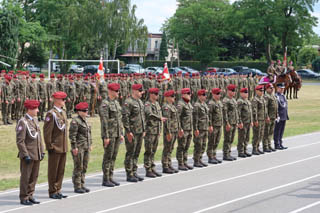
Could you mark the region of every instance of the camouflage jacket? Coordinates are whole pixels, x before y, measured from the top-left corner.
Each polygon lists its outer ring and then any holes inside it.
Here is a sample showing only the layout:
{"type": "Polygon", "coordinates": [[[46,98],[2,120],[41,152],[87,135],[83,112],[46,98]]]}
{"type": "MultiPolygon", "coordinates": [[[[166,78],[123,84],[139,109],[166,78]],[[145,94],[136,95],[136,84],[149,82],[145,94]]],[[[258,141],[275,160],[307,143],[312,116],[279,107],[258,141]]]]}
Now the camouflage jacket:
{"type": "Polygon", "coordinates": [[[263,121],[267,118],[268,114],[266,103],[266,102],[263,96],[260,97],[256,96],[255,96],[252,101],[253,120],[254,122],[259,121],[263,121]]]}
{"type": "Polygon", "coordinates": [[[278,117],[278,104],[276,96],[274,94],[270,94],[266,93],[264,97],[266,102],[268,114],[269,118],[274,120],[275,119],[278,117]]]}
{"type": "Polygon", "coordinates": [[[247,124],[253,122],[252,111],[252,107],[251,102],[247,99],[239,98],[237,102],[238,109],[239,115],[239,123],[247,124]]]}
{"type": "Polygon", "coordinates": [[[211,126],[211,124],[209,118],[209,109],[206,103],[202,103],[199,101],[198,101],[194,104],[193,111],[193,127],[194,131],[196,130],[207,131],[209,126],[211,126]]]}
{"type": "Polygon", "coordinates": [[[139,99],[135,99],[131,97],[127,99],[126,100],[122,109],[122,117],[123,123],[126,133],[132,132],[134,134],[140,134],[144,132],[145,132],[146,128],[145,117],[144,110],[144,106],[143,102],[139,99]]]}
{"type": "Polygon", "coordinates": [[[162,115],[161,107],[160,106],[158,102],[153,103],[149,101],[148,100],[145,104],[145,108],[146,126],[146,134],[148,134],[157,135],[161,133],[162,123],[161,119],[162,115]]]}
{"type": "Polygon", "coordinates": [[[186,103],[183,99],[179,101],[177,105],[178,114],[180,123],[181,129],[189,131],[192,131],[193,125],[193,117],[192,119],[193,108],[190,102],[186,103]]]}
{"type": "Polygon", "coordinates": [[[78,117],[73,118],[70,124],[69,133],[69,137],[72,149],[81,148],[85,149],[85,150],[89,149],[92,143],[91,128],[86,119],[84,119],[80,116],[76,116],[78,117]]]}
{"type": "Polygon", "coordinates": [[[167,119],[164,123],[164,134],[168,134],[177,133],[180,129],[180,124],[179,119],[178,112],[175,106],[172,104],[165,103],[162,107],[162,113],[163,117],[166,117],[167,119]]]}
{"type": "Polygon", "coordinates": [[[223,125],[223,105],[221,101],[217,101],[213,99],[214,100],[210,100],[208,104],[209,108],[209,117],[210,123],[214,128],[215,126],[219,127],[223,125]]]}
{"type": "Polygon", "coordinates": [[[223,99],[223,106],[224,122],[225,124],[228,123],[231,125],[237,125],[239,122],[239,118],[237,106],[237,101],[233,98],[229,98],[228,96],[223,99]]]}

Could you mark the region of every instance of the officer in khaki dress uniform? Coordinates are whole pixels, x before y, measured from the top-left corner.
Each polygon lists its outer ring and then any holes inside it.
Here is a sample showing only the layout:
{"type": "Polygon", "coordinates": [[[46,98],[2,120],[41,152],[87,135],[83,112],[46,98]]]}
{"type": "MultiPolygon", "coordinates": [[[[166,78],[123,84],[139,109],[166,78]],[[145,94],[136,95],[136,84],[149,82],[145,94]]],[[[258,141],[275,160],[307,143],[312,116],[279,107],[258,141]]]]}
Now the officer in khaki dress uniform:
{"type": "Polygon", "coordinates": [[[38,107],[40,103],[36,100],[28,100],[23,104],[27,110],[26,116],[22,118],[17,122],[16,131],[16,141],[19,152],[18,156],[20,159],[20,169],[21,173],[20,182],[20,203],[23,205],[28,205],[39,204],[40,202],[36,201],[33,196],[39,172],[40,162],[44,157],[44,152],[43,145],[41,139],[41,135],[40,128],[38,124],[37,117],[38,107]]]}
{"type": "Polygon", "coordinates": [[[117,100],[119,96],[120,89],[120,85],[117,83],[111,83],[107,85],[107,97],[101,103],[99,112],[101,124],[101,135],[103,142],[104,151],[104,155],[102,164],[103,176],[103,180],[102,185],[108,187],[112,187],[121,185],[119,183],[113,180],[113,174],[115,163],[119,148],[120,144],[124,139],[123,135],[122,108],[117,100]]]}
{"type": "Polygon", "coordinates": [[[238,143],[237,147],[238,153],[238,157],[243,157],[241,158],[250,157],[252,156],[247,151],[247,146],[249,142],[250,138],[250,130],[253,125],[252,111],[252,107],[251,103],[248,99],[248,88],[241,88],[240,91],[240,97],[237,101],[238,110],[239,112],[239,122],[240,124],[238,130],[238,143]]]}
{"type": "Polygon", "coordinates": [[[146,170],[146,177],[154,178],[161,175],[155,169],[154,157],[158,146],[158,142],[162,128],[162,122],[167,120],[163,116],[162,118],[162,113],[160,105],[157,101],[159,92],[159,88],[149,88],[148,92],[149,96],[149,100],[145,104],[146,127],[145,145],[144,162],[144,166],[146,170]]]}
{"type": "Polygon", "coordinates": [[[122,115],[123,123],[125,130],[125,142],[126,146],[125,167],[127,175],[127,181],[132,182],[143,181],[144,179],[137,174],[137,167],[138,159],[141,149],[143,139],[145,135],[146,128],[144,108],[144,104],[141,100],[143,93],[143,88],[142,84],[133,84],[132,87],[131,97],[126,100],[122,109],[122,115]]]}
{"type": "Polygon", "coordinates": [[[162,107],[162,115],[167,119],[164,123],[163,139],[163,143],[162,162],[163,173],[171,174],[179,172],[178,171],[178,170],[174,168],[173,168],[171,160],[171,154],[174,148],[174,145],[176,141],[178,136],[178,132],[180,128],[180,124],[179,119],[178,112],[175,106],[174,107],[175,94],[174,90],[169,90],[164,93],[165,101],[165,102],[162,107]]]}
{"type": "Polygon", "coordinates": [[[66,198],[67,196],[62,194],[61,190],[64,174],[66,159],[66,154],[68,150],[67,131],[68,127],[66,112],[62,108],[65,104],[66,93],[59,91],[53,94],[53,99],[54,105],[52,109],[47,112],[43,128],[45,144],[48,151],[48,177],[49,193],[49,197],[53,199],[57,199],[66,198]]]}
{"type": "Polygon", "coordinates": [[[75,107],[76,112],[77,110],[78,116],[73,118],[70,124],[69,133],[69,137],[72,151],[71,152],[73,158],[74,164],[73,174],[72,179],[74,186],[74,193],[83,193],[91,191],[85,187],[85,176],[87,169],[91,149],[92,145],[91,128],[87,121],[88,111],[89,105],[85,102],[79,102],[75,107]]]}
{"type": "Polygon", "coordinates": [[[197,91],[198,98],[193,108],[193,124],[194,140],[193,138],[194,144],[194,154],[193,152],[194,166],[197,167],[204,167],[208,166],[207,164],[202,161],[202,156],[205,151],[208,137],[208,133],[209,127],[210,125],[210,130],[212,130],[212,127],[210,123],[209,116],[209,109],[205,101],[206,101],[206,89],[202,89],[197,91]]]}
{"type": "Polygon", "coordinates": [[[207,153],[208,159],[208,163],[213,164],[223,163],[222,162],[222,161],[216,158],[216,151],[221,137],[223,122],[223,105],[220,99],[222,91],[220,88],[213,88],[211,91],[213,99],[208,102],[209,110],[209,122],[211,123],[212,129],[209,130],[208,142],[207,153]]]}

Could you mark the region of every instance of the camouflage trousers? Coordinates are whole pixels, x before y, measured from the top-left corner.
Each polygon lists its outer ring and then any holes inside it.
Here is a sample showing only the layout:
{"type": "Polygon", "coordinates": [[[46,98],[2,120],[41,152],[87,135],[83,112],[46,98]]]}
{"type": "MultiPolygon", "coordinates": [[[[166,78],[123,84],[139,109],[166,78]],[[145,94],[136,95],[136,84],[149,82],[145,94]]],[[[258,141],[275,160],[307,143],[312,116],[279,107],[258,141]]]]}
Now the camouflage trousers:
{"type": "Polygon", "coordinates": [[[200,130],[199,133],[198,137],[193,136],[195,137],[193,138],[194,146],[194,151],[193,156],[194,162],[199,162],[202,158],[202,156],[206,149],[206,146],[208,138],[208,131],[206,131],[200,130]]]}
{"type": "Polygon", "coordinates": [[[171,156],[172,152],[174,148],[174,145],[177,139],[178,135],[178,133],[176,132],[172,133],[171,132],[172,138],[170,141],[167,140],[166,135],[168,133],[164,133],[163,136],[163,143],[162,160],[162,167],[165,169],[171,167],[172,167],[171,156]]]}
{"type": "Polygon", "coordinates": [[[67,111],[66,109],[67,117],[67,118],[71,118],[74,108],[74,101],[76,100],[71,99],[71,100],[66,102],[66,107],[67,111]]]}
{"type": "Polygon", "coordinates": [[[138,169],[137,162],[138,164],[138,159],[140,152],[142,144],[143,138],[143,133],[139,133],[141,134],[134,134],[133,138],[131,142],[129,142],[127,136],[125,138],[126,152],[125,159],[124,163],[127,176],[133,176],[133,174],[137,172],[137,167],[138,169]]]}
{"type": "Polygon", "coordinates": [[[12,104],[11,103],[5,104],[7,103],[2,103],[2,116],[3,122],[4,124],[8,124],[9,121],[11,121],[10,117],[12,108],[12,104]]]}
{"type": "Polygon", "coordinates": [[[116,159],[121,141],[121,138],[119,137],[115,137],[117,138],[110,138],[110,141],[107,147],[104,147],[104,153],[102,165],[103,177],[103,182],[106,182],[113,178],[113,173],[116,159]]]}
{"type": "Polygon", "coordinates": [[[242,154],[246,152],[247,152],[247,146],[249,142],[250,138],[250,130],[251,124],[249,123],[244,123],[242,129],[238,128],[238,142],[237,146],[238,154],[242,154]]]}
{"type": "Polygon", "coordinates": [[[40,102],[38,115],[39,121],[42,120],[43,120],[43,116],[45,112],[46,100],[45,99],[40,102]]]}
{"type": "Polygon", "coordinates": [[[254,124],[253,129],[253,133],[252,142],[253,150],[257,150],[259,147],[259,145],[262,140],[264,136],[264,133],[265,121],[261,120],[263,121],[258,121],[258,126],[257,128],[254,124]]]}
{"type": "Polygon", "coordinates": [[[265,126],[263,140],[263,147],[264,149],[268,149],[272,148],[271,146],[271,142],[273,137],[275,125],[275,121],[276,120],[272,119],[271,118],[269,123],[265,123],[265,126]]]}
{"type": "Polygon", "coordinates": [[[183,165],[187,163],[188,157],[188,151],[191,143],[192,137],[192,131],[190,131],[186,130],[181,138],[178,137],[178,145],[176,155],[176,157],[178,161],[179,165],[183,165]]]}
{"type": "Polygon", "coordinates": [[[14,108],[15,114],[15,119],[18,120],[22,117],[24,113],[23,114],[24,106],[25,99],[21,99],[18,103],[18,101],[16,101],[14,106],[16,107],[14,108]]]}
{"type": "Polygon", "coordinates": [[[226,125],[224,125],[224,133],[223,150],[223,155],[226,156],[230,156],[232,144],[234,140],[236,129],[237,129],[236,124],[231,124],[231,129],[228,131],[226,131],[226,125]]]}
{"type": "Polygon", "coordinates": [[[222,130],[221,126],[214,126],[213,128],[213,132],[208,134],[208,140],[207,155],[209,159],[215,158],[216,156],[216,151],[219,144],[219,143],[221,136],[222,130]]]}
{"type": "Polygon", "coordinates": [[[74,189],[80,189],[84,186],[85,182],[85,175],[86,173],[89,160],[90,153],[88,149],[78,148],[78,153],[76,156],[71,153],[73,158],[74,166],[73,172],[72,179],[74,185],[74,189]]]}
{"type": "Polygon", "coordinates": [[[53,107],[53,101],[48,100],[47,105],[47,111],[51,110],[53,107]]]}
{"type": "Polygon", "coordinates": [[[159,138],[159,135],[149,134],[147,133],[144,139],[144,145],[145,149],[144,158],[144,166],[147,171],[151,171],[155,168],[154,159],[155,154],[157,150],[159,138]]]}

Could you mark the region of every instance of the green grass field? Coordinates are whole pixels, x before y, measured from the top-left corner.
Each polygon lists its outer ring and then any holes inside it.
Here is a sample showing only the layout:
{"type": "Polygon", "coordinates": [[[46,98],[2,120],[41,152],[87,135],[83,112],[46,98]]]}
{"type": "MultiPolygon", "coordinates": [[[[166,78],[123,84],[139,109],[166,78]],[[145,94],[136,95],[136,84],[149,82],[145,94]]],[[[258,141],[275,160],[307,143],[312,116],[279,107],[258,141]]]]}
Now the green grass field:
{"type": "MultiPolygon", "coordinates": [[[[319,119],[320,111],[320,95],[317,90],[320,90],[320,86],[314,86],[304,85],[299,93],[299,100],[289,100],[289,115],[290,119],[287,123],[285,134],[285,137],[308,133],[318,131],[320,131],[319,119]]],[[[15,141],[15,125],[9,126],[0,126],[0,139],[1,137],[0,146],[0,191],[20,186],[19,185],[19,178],[20,174],[19,167],[19,160],[17,157],[17,153],[18,153],[15,141]]],[[[100,137],[100,121],[98,117],[88,119],[92,126],[93,133],[93,150],[91,154],[90,162],[88,168],[88,173],[99,172],[101,171],[101,166],[103,155],[102,141],[100,137]]],[[[45,182],[47,181],[47,157],[41,163],[38,183],[45,182]]],[[[123,164],[125,152],[125,148],[124,144],[121,144],[120,149],[116,163],[116,167],[119,168],[123,167],[123,164]]],[[[66,178],[71,177],[73,166],[72,158],[70,153],[68,153],[65,175],[66,178]]],[[[162,140],[161,138],[158,150],[156,154],[156,159],[160,160],[162,149],[162,140]]],[[[143,148],[140,155],[139,163],[143,163],[143,148]]],[[[193,144],[190,150],[191,155],[193,151],[193,144]]],[[[237,142],[237,135],[234,144],[235,146],[237,142]]],[[[222,138],[219,145],[222,146],[222,138]]],[[[173,158],[175,158],[175,153],[172,154],[173,158]]]]}

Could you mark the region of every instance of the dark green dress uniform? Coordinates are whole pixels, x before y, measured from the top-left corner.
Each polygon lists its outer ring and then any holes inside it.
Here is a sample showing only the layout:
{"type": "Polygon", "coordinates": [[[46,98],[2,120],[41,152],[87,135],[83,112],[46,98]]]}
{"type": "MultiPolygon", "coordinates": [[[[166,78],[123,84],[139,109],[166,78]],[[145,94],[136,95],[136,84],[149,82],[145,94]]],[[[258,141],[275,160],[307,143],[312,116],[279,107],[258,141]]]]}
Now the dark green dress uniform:
{"type": "Polygon", "coordinates": [[[113,184],[113,175],[115,163],[119,148],[121,142],[121,138],[123,135],[122,110],[121,106],[117,100],[112,100],[108,97],[109,98],[103,100],[101,104],[99,112],[101,124],[101,136],[102,140],[107,139],[111,139],[107,147],[104,147],[104,155],[102,164],[103,176],[103,182],[111,181],[113,184]]]}
{"type": "Polygon", "coordinates": [[[137,170],[138,166],[137,165],[143,139],[143,134],[145,133],[146,129],[145,117],[144,110],[144,106],[143,102],[139,99],[135,99],[131,97],[126,100],[122,109],[122,117],[123,123],[125,130],[126,135],[125,139],[126,149],[125,163],[124,161],[127,177],[137,177],[137,170]],[[127,137],[127,133],[133,133],[133,138],[130,143],[127,137]]]}
{"type": "Polygon", "coordinates": [[[205,151],[208,137],[208,130],[209,126],[211,126],[209,118],[209,109],[206,103],[205,102],[201,103],[199,100],[194,104],[193,111],[193,131],[199,131],[199,135],[196,137],[195,135],[193,140],[194,142],[194,150],[193,157],[195,165],[201,163],[199,164],[204,165],[202,161],[202,156],[205,151]]]}
{"type": "Polygon", "coordinates": [[[275,125],[275,121],[278,116],[278,104],[276,96],[274,94],[270,94],[266,93],[264,97],[266,102],[268,114],[269,118],[270,118],[270,122],[265,124],[265,128],[263,140],[263,148],[265,151],[270,150],[274,150],[271,145],[271,142],[273,137],[275,125]]]}
{"type": "Polygon", "coordinates": [[[237,102],[238,109],[239,113],[239,123],[240,123],[244,124],[242,129],[238,128],[238,143],[237,148],[239,156],[243,154],[247,156],[249,156],[248,152],[247,151],[247,146],[249,142],[250,138],[250,129],[252,121],[252,107],[251,103],[248,99],[244,99],[240,97],[237,102]]]}
{"type": "Polygon", "coordinates": [[[77,117],[73,118],[70,124],[69,133],[69,137],[71,145],[71,150],[78,149],[77,155],[75,155],[71,152],[73,158],[74,164],[73,174],[72,179],[74,185],[74,189],[84,189],[85,180],[85,176],[89,160],[90,152],[90,148],[92,144],[91,127],[86,120],[79,115],[77,117]]]}
{"type": "Polygon", "coordinates": [[[176,108],[173,104],[165,103],[162,107],[162,116],[168,119],[164,122],[163,141],[162,164],[163,170],[169,170],[172,174],[174,171],[174,169],[172,169],[171,155],[174,148],[174,145],[177,139],[178,135],[178,131],[180,128],[180,124],[179,119],[178,112],[176,108]],[[170,141],[168,141],[166,135],[168,135],[169,134],[173,135],[170,141]]]}
{"type": "Polygon", "coordinates": [[[145,104],[146,129],[146,135],[144,141],[145,146],[144,161],[144,166],[147,172],[154,172],[155,168],[154,157],[157,150],[159,137],[162,129],[162,120],[161,122],[162,114],[161,107],[157,101],[153,103],[149,101],[148,100],[145,104]]]}

